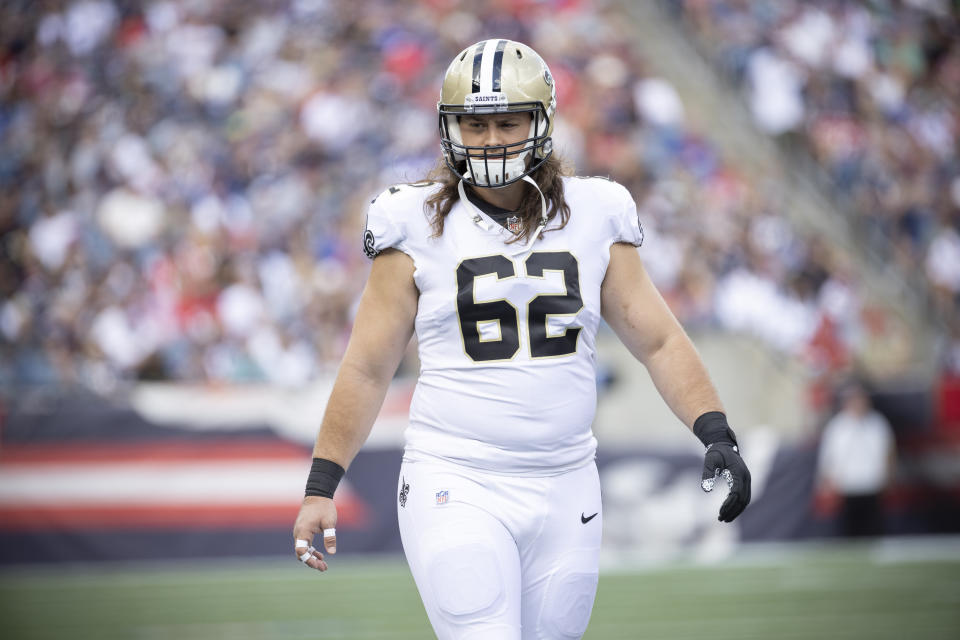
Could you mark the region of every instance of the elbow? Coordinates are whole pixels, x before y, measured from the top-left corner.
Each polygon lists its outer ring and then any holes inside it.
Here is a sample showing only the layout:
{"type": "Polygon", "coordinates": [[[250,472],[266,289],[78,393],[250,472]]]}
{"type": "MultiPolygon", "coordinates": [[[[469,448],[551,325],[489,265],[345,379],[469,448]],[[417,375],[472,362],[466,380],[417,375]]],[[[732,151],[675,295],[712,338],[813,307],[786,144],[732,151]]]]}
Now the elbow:
{"type": "Polygon", "coordinates": [[[382,361],[381,362],[351,358],[345,358],[342,362],[340,367],[339,376],[346,378],[368,385],[378,386],[388,384],[393,375],[393,371],[389,371],[382,361]]]}
{"type": "Polygon", "coordinates": [[[645,359],[655,359],[658,355],[662,353],[667,349],[670,338],[670,334],[663,334],[654,337],[646,346],[645,353],[645,359]]]}
{"type": "Polygon", "coordinates": [[[393,371],[389,371],[384,358],[375,358],[365,349],[357,349],[350,345],[341,362],[337,374],[337,381],[361,385],[367,388],[388,384],[393,375],[393,371]]]}
{"type": "Polygon", "coordinates": [[[677,326],[676,330],[665,331],[651,338],[644,346],[643,352],[639,359],[645,364],[665,358],[672,358],[671,354],[675,354],[677,349],[681,349],[691,344],[685,333],[677,326]]]}

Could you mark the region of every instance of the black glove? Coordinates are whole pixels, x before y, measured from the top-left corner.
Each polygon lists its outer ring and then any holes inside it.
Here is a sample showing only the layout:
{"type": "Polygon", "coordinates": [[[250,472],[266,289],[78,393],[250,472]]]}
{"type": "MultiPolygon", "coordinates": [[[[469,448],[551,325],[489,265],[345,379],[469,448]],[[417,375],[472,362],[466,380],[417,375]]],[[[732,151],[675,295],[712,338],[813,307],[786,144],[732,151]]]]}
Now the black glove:
{"type": "Polygon", "coordinates": [[[718,477],[723,477],[726,481],[730,491],[719,512],[719,521],[731,522],[746,508],[751,498],[751,477],[748,468],[740,455],[735,434],[729,426],[725,415],[717,410],[701,415],[695,422],[693,428],[694,433],[707,448],[705,455],[701,486],[704,491],[708,492],[712,490],[718,477]]]}

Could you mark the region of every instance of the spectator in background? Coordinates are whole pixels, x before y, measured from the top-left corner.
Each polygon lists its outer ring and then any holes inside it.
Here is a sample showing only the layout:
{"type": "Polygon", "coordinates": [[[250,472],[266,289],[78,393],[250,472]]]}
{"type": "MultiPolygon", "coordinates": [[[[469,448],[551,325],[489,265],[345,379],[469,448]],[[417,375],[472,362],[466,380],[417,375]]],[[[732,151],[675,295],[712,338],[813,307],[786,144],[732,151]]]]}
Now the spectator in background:
{"type": "Polygon", "coordinates": [[[674,0],[685,21],[711,60],[744,90],[757,127],[772,136],[783,137],[790,149],[806,149],[830,179],[832,196],[861,232],[866,248],[918,282],[926,281],[938,310],[947,323],[960,315],[960,240],[957,235],[960,217],[960,158],[958,104],[960,93],[960,43],[956,10],[945,0],[863,3],[827,0],[734,2],[727,0],[674,0]]]}
{"type": "MultiPolygon", "coordinates": [[[[0,386],[82,384],[99,393],[113,393],[138,380],[301,385],[340,362],[367,265],[351,250],[363,224],[366,203],[381,187],[422,175],[434,161],[435,122],[423,108],[435,104],[435,83],[452,55],[485,33],[509,34],[547,52],[554,63],[558,95],[565,96],[562,135],[554,141],[582,175],[608,175],[630,189],[659,251],[649,262],[651,276],[684,326],[751,333],[781,351],[802,357],[814,345],[843,343],[844,353],[877,357],[853,282],[833,255],[783,218],[779,188],[737,168],[687,122],[683,102],[667,80],[647,74],[627,18],[618,4],[554,1],[514,3],[507,16],[500,3],[277,0],[240,11],[228,0],[131,2],[79,0],[55,3],[0,2],[0,386]]],[[[805,40],[832,32],[823,16],[792,2],[739,18],[733,8],[704,23],[716,27],[720,42],[737,45],[724,59],[768,93],[758,96],[772,133],[792,135],[811,121],[821,123],[822,156],[861,182],[868,168],[877,184],[896,185],[898,167],[928,167],[921,176],[951,176],[950,101],[919,102],[916,131],[942,161],[893,163],[886,147],[865,153],[870,132],[849,109],[835,117],[807,99],[829,57],[805,40]],[[765,82],[786,64],[796,77],[765,82]],[[765,42],[772,65],[750,56],[765,42]],[[726,30],[746,28],[735,41],[726,30]],[[763,37],[783,25],[786,35],[763,37]]],[[[956,238],[941,233],[926,267],[951,309],[956,291],[956,238]]],[[[863,73],[864,43],[875,37],[856,20],[844,27],[845,73],[863,73]]],[[[946,202],[911,207],[908,228],[927,239],[929,216],[955,221],[957,208],[946,202]]],[[[960,85],[960,45],[938,68],[943,89],[960,85]]],[[[889,89],[883,92],[886,113],[912,96],[889,89]]],[[[953,190],[917,189],[914,200],[942,192],[960,203],[960,180],[953,190]]],[[[826,368],[819,351],[809,360],[818,371],[826,368]]],[[[883,334],[884,354],[895,342],[883,334]]],[[[904,147],[891,137],[890,150],[904,147]]]]}
{"type": "Polygon", "coordinates": [[[860,383],[853,382],[841,391],[841,409],[826,425],[822,433],[818,463],[819,493],[840,499],[840,532],[848,537],[876,536],[883,533],[883,495],[892,478],[895,460],[895,442],[891,427],[885,417],[875,410],[865,389],[860,383]]]}

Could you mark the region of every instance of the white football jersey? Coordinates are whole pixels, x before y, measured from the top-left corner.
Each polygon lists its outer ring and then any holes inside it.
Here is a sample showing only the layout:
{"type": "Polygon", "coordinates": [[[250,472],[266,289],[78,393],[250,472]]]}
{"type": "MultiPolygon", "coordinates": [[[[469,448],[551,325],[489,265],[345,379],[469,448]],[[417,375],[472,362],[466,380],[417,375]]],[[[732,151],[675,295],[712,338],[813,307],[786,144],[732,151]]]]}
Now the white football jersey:
{"type": "Polygon", "coordinates": [[[525,242],[506,243],[513,234],[468,202],[457,202],[446,219],[443,235],[435,238],[423,203],[439,186],[430,182],[392,186],[378,196],[369,208],[363,247],[370,257],[389,247],[406,252],[415,262],[414,280],[420,294],[415,324],[422,367],[411,405],[404,458],[411,460],[436,458],[501,473],[547,475],[576,468],[595,458],[596,442],[591,429],[596,407],[596,336],[601,317],[600,289],[609,260],[609,246],[618,241],[640,246],[643,236],[634,201],[625,187],[603,178],[564,178],[565,196],[572,213],[564,229],[556,219],[528,250],[525,242]]]}

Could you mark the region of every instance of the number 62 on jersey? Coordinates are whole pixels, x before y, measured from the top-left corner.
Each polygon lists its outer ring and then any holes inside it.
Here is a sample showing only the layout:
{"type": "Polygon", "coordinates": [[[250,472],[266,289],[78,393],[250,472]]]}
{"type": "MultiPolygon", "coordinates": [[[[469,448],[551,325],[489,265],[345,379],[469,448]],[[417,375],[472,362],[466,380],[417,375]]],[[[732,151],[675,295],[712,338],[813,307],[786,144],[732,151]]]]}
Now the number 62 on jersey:
{"type": "MultiPolygon", "coordinates": [[[[503,254],[464,259],[457,267],[457,311],[465,352],[474,361],[508,360],[514,357],[520,348],[520,315],[516,306],[504,299],[478,303],[475,297],[475,280],[480,277],[495,275],[498,281],[518,276],[513,262],[503,254]],[[486,339],[482,336],[480,326],[490,323],[499,327],[499,338],[486,339]]],[[[551,316],[566,316],[578,314],[583,307],[580,291],[579,269],[576,258],[567,251],[533,252],[523,261],[526,277],[545,279],[545,271],[556,271],[562,274],[565,293],[541,293],[528,302],[526,330],[528,334],[531,358],[559,357],[575,353],[581,327],[567,327],[562,334],[553,336],[548,334],[548,321],[551,316]]]]}

